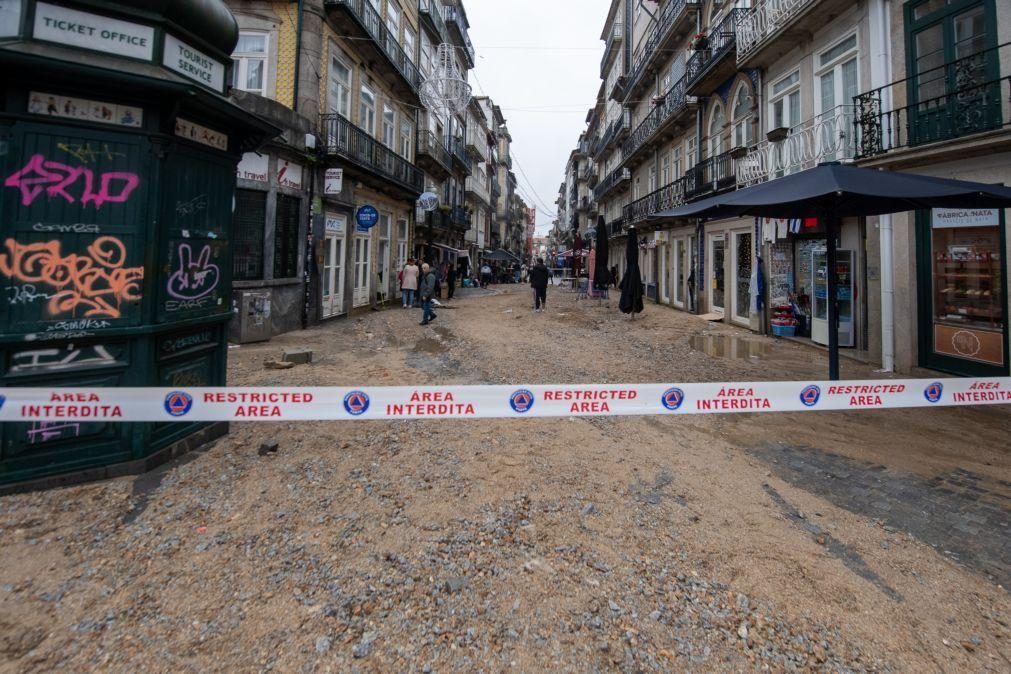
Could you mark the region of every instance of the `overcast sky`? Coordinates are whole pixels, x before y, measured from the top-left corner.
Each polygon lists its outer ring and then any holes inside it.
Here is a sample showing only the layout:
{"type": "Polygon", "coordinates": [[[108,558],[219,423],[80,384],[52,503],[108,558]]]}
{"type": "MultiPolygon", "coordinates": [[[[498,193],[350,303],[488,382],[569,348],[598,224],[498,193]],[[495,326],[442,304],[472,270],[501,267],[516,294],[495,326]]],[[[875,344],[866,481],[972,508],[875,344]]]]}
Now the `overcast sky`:
{"type": "Polygon", "coordinates": [[[512,137],[513,171],[517,176],[520,193],[529,206],[538,205],[537,233],[547,234],[556,210],[555,202],[567,159],[585,125],[586,112],[593,106],[600,83],[599,66],[605,44],[599,39],[611,0],[463,0],[470,26],[470,36],[477,54],[477,63],[470,79],[475,94],[490,96],[502,109],[512,137]]]}

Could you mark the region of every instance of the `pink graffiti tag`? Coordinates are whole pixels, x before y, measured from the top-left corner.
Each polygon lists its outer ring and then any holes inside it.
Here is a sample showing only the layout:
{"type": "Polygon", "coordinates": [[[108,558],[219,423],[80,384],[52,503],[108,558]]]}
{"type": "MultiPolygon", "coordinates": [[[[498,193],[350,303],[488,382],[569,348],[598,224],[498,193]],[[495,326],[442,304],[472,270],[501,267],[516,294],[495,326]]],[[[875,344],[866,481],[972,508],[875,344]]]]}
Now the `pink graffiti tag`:
{"type": "Polygon", "coordinates": [[[106,172],[99,175],[99,190],[94,191],[96,174],[90,169],[82,166],[73,167],[59,162],[47,160],[40,153],[32,156],[26,167],[6,178],[4,186],[20,188],[23,206],[31,205],[44,191],[49,198],[59,197],[72,204],[78,200],[68,189],[77,184],[83,179],[84,187],[79,197],[82,204],[94,204],[95,208],[99,208],[105,203],[124,203],[141,182],[136,174],[129,172],[106,172]],[[118,188],[118,192],[114,193],[114,188],[118,188]]]}
{"type": "Polygon", "coordinates": [[[168,279],[167,291],[170,296],[177,299],[197,299],[209,294],[217,287],[220,277],[220,270],[218,266],[210,262],[212,248],[206,244],[201,251],[198,259],[194,262],[192,249],[188,243],[181,243],[178,247],[178,267],[168,279]]]}

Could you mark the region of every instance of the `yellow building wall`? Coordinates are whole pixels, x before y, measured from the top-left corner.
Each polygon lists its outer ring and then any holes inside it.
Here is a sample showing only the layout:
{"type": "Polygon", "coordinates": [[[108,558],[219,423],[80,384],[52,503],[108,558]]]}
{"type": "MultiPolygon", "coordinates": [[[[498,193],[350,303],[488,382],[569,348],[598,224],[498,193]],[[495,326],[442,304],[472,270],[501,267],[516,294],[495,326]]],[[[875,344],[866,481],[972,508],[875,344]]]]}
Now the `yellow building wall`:
{"type": "Polygon", "coordinates": [[[278,57],[276,81],[276,101],[290,108],[294,109],[294,85],[296,54],[296,24],[290,3],[273,3],[272,8],[276,15],[282,19],[278,29],[278,57]]]}

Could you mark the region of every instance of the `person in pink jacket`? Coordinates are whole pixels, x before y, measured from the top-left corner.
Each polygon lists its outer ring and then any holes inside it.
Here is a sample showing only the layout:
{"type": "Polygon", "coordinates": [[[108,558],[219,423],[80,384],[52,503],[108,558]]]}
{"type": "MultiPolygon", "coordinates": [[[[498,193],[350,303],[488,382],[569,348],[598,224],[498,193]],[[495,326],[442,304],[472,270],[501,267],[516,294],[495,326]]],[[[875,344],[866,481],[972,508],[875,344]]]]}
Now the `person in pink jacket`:
{"type": "Polygon", "coordinates": [[[418,288],[418,283],[420,271],[413,258],[409,258],[401,273],[401,289],[403,300],[403,308],[408,308],[414,305],[416,292],[418,288]]]}

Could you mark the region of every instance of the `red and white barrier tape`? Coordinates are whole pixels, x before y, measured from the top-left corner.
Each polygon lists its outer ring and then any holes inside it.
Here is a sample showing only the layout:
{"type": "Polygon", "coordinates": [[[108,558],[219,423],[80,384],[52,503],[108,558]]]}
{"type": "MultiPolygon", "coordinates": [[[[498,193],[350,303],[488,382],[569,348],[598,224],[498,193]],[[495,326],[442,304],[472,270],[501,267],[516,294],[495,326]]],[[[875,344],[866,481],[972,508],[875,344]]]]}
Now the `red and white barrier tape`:
{"type": "Polygon", "coordinates": [[[706,414],[754,412],[792,412],[1011,404],[1011,377],[924,380],[920,379],[825,382],[744,382],[726,383],[487,386],[247,388],[0,388],[0,422],[63,421],[162,422],[424,419],[706,414]]]}

